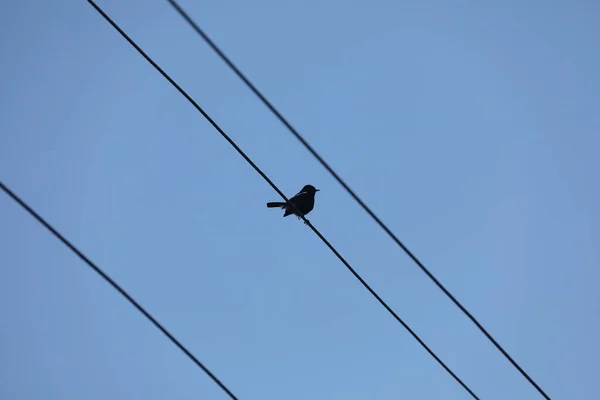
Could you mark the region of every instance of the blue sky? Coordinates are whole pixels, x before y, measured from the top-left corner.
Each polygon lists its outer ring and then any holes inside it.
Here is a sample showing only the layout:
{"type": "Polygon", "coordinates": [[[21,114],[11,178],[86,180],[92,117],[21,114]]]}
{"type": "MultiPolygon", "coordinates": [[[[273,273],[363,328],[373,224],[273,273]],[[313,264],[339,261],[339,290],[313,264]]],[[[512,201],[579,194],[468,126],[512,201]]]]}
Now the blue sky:
{"type": "MultiPolygon", "coordinates": [[[[232,2],[181,0],[183,6],[353,188],[554,399],[592,399],[600,396],[596,381],[600,331],[598,172],[600,63],[597,47],[599,4],[589,1],[419,2],[274,1],[232,2]]],[[[0,102],[0,177],[155,315],[241,399],[468,399],[468,394],[381,308],[305,225],[264,206],[279,197],[164,79],[85,2],[27,0],[0,3],[0,102]]],[[[227,398],[225,394],[110,287],[6,196],[0,196],[0,397],[8,399],[165,399],[227,398]]],[[[178,81],[285,192],[292,195],[308,182],[320,189],[310,220],[399,314],[482,399],[531,399],[542,398],[506,361],[187,26],[166,1],[98,2],[162,67],[178,81]]]]}

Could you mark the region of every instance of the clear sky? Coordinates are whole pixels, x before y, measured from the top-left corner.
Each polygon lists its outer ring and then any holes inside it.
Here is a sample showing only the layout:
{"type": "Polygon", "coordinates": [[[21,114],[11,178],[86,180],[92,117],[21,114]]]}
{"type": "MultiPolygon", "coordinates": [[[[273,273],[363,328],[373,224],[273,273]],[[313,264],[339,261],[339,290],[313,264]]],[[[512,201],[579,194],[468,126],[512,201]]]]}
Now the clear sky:
{"type": "MultiPolygon", "coordinates": [[[[600,322],[600,192],[598,184],[600,136],[599,3],[591,0],[450,2],[446,1],[180,1],[183,6],[367,203],[554,399],[597,399],[600,322]]],[[[468,394],[388,315],[305,225],[264,205],[279,198],[214,129],[84,1],[21,0],[0,2],[0,179],[19,194],[143,304],[241,399],[469,399],[468,394]]],[[[4,194],[0,199],[0,399],[227,399],[217,386],[119,295],[4,194]]],[[[530,386],[208,48],[164,0],[102,1],[98,2],[147,52],[171,74],[285,192],[292,195],[307,183],[320,188],[310,220],[452,369],[483,399],[541,399],[530,386]]]]}

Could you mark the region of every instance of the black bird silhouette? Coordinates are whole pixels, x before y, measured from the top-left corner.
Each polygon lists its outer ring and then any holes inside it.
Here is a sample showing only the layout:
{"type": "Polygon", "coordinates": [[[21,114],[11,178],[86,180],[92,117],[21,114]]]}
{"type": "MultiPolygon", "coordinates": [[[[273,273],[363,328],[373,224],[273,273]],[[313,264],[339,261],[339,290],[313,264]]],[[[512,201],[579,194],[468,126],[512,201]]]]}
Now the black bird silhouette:
{"type": "Polygon", "coordinates": [[[311,185],[305,185],[299,193],[288,200],[294,207],[285,202],[268,202],[266,207],[272,208],[279,207],[285,209],[284,217],[292,214],[296,215],[300,219],[301,214],[303,216],[309,213],[314,208],[315,194],[319,190],[311,185]]]}

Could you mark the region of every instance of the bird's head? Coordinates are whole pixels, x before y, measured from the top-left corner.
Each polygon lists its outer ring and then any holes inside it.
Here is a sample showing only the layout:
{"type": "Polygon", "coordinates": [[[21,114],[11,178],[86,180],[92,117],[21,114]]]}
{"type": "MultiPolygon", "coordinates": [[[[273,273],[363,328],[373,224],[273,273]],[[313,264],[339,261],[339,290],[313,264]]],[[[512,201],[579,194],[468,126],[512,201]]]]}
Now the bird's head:
{"type": "Polygon", "coordinates": [[[311,185],[306,185],[302,188],[301,192],[304,192],[313,194],[317,192],[318,191],[320,191],[313,186],[311,185]]]}

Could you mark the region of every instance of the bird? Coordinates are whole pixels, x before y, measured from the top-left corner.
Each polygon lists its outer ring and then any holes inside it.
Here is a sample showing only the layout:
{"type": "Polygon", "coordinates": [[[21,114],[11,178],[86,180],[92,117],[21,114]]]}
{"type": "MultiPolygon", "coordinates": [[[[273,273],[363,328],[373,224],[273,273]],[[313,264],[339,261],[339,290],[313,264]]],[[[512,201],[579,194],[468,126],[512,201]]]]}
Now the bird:
{"type": "Polygon", "coordinates": [[[285,202],[268,202],[266,207],[271,208],[279,207],[285,209],[284,217],[292,214],[296,215],[299,219],[314,209],[315,193],[320,190],[311,185],[305,185],[300,192],[289,199],[289,204],[285,202]],[[293,207],[289,205],[293,205],[293,207]]]}

